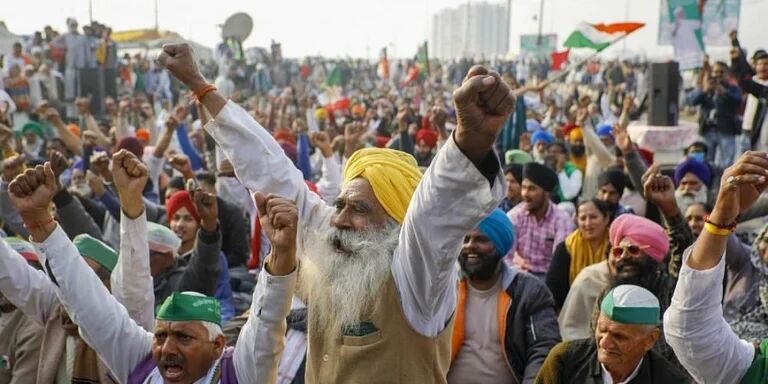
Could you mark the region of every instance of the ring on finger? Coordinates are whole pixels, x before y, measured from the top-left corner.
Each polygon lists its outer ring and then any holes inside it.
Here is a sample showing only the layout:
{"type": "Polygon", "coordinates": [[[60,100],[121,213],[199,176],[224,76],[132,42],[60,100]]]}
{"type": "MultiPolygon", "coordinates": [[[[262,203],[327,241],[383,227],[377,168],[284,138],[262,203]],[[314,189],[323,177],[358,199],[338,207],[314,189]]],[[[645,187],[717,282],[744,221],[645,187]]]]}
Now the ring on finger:
{"type": "Polygon", "coordinates": [[[726,181],[729,185],[729,187],[733,188],[737,188],[738,186],[738,176],[729,176],[726,181]]]}

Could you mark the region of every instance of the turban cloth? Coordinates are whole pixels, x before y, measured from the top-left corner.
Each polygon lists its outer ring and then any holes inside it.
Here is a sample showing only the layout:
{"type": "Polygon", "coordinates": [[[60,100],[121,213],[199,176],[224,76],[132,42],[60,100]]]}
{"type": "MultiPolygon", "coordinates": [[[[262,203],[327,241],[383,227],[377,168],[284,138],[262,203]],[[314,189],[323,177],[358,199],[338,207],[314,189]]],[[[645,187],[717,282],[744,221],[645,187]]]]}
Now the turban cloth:
{"type": "Polygon", "coordinates": [[[539,141],[543,141],[547,144],[550,144],[555,141],[553,136],[547,132],[543,130],[539,130],[532,134],[531,139],[531,143],[535,146],[539,141]]]}
{"type": "Polygon", "coordinates": [[[136,131],[135,135],[137,139],[143,140],[149,142],[150,140],[150,133],[147,129],[141,128],[136,131]]]}
{"type": "Polygon", "coordinates": [[[610,319],[616,322],[624,324],[653,325],[659,325],[661,312],[659,301],[654,294],[646,289],[639,286],[626,284],[628,285],[620,285],[610,291],[603,300],[601,304],[601,312],[610,319]]]}
{"type": "Polygon", "coordinates": [[[35,249],[32,244],[19,238],[14,237],[10,237],[5,239],[6,244],[12,249],[21,255],[26,261],[39,263],[39,257],[35,249]]]}
{"type": "Polygon", "coordinates": [[[184,190],[176,192],[170,197],[166,203],[167,215],[169,223],[173,218],[176,212],[183,207],[187,208],[191,216],[192,215],[196,222],[200,223],[200,218],[195,206],[188,191],[184,190]]]}
{"type": "Polygon", "coordinates": [[[119,141],[116,147],[116,151],[124,149],[132,153],[139,159],[143,159],[144,148],[143,146],[136,137],[125,137],[119,141]]]}
{"type": "Polygon", "coordinates": [[[357,151],[350,157],[344,170],[344,185],[356,178],[361,177],[369,182],[377,199],[389,216],[402,225],[408,206],[422,175],[414,158],[410,155],[403,152],[389,149],[371,148],[366,148],[357,151]]]}
{"type": "Polygon", "coordinates": [[[82,257],[88,258],[96,262],[111,273],[114,269],[117,263],[118,255],[116,251],[101,241],[87,234],[80,234],[73,239],[73,243],[78,250],[82,257]]]}
{"type": "Polygon", "coordinates": [[[659,224],[640,216],[629,214],[624,214],[615,219],[610,227],[609,236],[612,246],[616,246],[624,239],[628,240],[632,245],[643,246],[648,246],[642,250],[658,263],[662,262],[669,249],[669,240],[666,232],[659,224]]]}
{"type": "Polygon", "coordinates": [[[508,253],[514,243],[514,228],[512,223],[505,213],[501,209],[496,208],[478,225],[478,229],[489,238],[494,245],[498,254],[503,256],[508,253]]]}
{"type": "Polygon", "coordinates": [[[290,131],[281,129],[276,131],[273,136],[277,142],[289,142],[295,145],[296,143],[296,139],[295,137],[290,131]]]}
{"type": "Polygon", "coordinates": [[[583,139],[583,133],[582,129],[578,127],[575,127],[569,131],[568,136],[568,137],[570,141],[574,141],[579,139],[583,139]]]}
{"type": "Polygon", "coordinates": [[[157,319],[164,321],[203,321],[221,325],[220,304],[216,298],[205,296],[201,294],[184,292],[175,292],[165,300],[163,304],[157,309],[157,319]]]}
{"type": "Polygon", "coordinates": [[[68,124],[66,127],[69,132],[73,135],[79,138],[80,136],[81,138],[81,131],[78,125],[74,124],[68,124]]]}
{"type": "Polygon", "coordinates": [[[600,174],[598,178],[598,188],[607,184],[611,184],[617,191],[620,197],[622,196],[626,185],[626,177],[624,172],[615,169],[606,171],[600,174]]]}
{"type": "Polygon", "coordinates": [[[604,123],[605,124],[601,124],[597,127],[596,132],[599,137],[609,137],[613,140],[612,130],[612,126],[613,125],[604,123]]]}
{"type": "Polygon", "coordinates": [[[436,146],[438,137],[436,132],[431,130],[425,129],[420,129],[416,134],[416,142],[417,144],[424,140],[425,144],[431,148],[433,148],[436,146]]]}
{"type": "Polygon", "coordinates": [[[688,173],[692,173],[705,185],[709,186],[712,178],[710,169],[707,163],[692,159],[689,158],[678,165],[675,169],[674,178],[676,185],[679,185],[682,178],[688,173]]]}
{"type": "Polygon", "coordinates": [[[160,224],[149,222],[147,224],[148,239],[149,249],[156,252],[167,253],[174,254],[175,256],[183,241],[169,228],[160,224]]]}
{"type": "Polygon", "coordinates": [[[31,133],[36,135],[41,138],[44,138],[44,135],[42,127],[37,122],[31,121],[29,121],[23,125],[22,129],[22,133],[25,134],[31,133]]]}
{"type": "Polygon", "coordinates": [[[558,176],[553,170],[545,166],[535,162],[530,162],[525,164],[523,169],[524,177],[543,189],[547,192],[552,192],[558,184],[558,176]]]}
{"type": "MultiPolygon", "coordinates": [[[[532,156],[528,153],[522,150],[516,149],[508,150],[505,154],[505,159],[507,164],[515,163],[516,164],[525,164],[529,162],[533,161],[532,156]]],[[[520,181],[522,180],[517,180],[520,181]]]]}
{"type": "Polygon", "coordinates": [[[513,163],[508,165],[505,169],[505,174],[510,173],[512,174],[515,179],[518,183],[521,183],[523,178],[523,166],[519,164],[513,163]]]}
{"type": "Polygon", "coordinates": [[[568,136],[571,131],[576,128],[578,128],[575,124],[571,123],[570,123],[563,126],[563,134],[566,136],[568,136]]]}

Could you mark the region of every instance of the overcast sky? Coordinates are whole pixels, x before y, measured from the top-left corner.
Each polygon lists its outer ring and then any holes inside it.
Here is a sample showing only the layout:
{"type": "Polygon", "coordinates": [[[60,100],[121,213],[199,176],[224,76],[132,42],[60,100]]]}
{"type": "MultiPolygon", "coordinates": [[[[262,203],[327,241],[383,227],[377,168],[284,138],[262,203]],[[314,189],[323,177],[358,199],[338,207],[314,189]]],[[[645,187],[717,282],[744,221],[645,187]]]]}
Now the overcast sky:
{"type": "MultiPolygon", "coordinates": [[[[161,29],[173,30],[187,38],[212,47],[219,41],[219,26],[231,14],[241,11],[250,14],[254,21],[254,30],[244,46],[268,46],[271,39],[282,42],[284,55],[290,57],[319,54],[333,56],[375,57],[382,46],[389,46],[392,54],[399,56],[413,56],[420,41],[428,38],[431,15],[443,8],[456,6],[468,0],[238,0],[157,0],[159,4],[159,21],[161,29]]],[[[557,33],[560,45],[579,21],[598,22],[616,22],[625,20],[626,13],[632,21],[644,22],[648,25],[627,39],[626,46],[658,58],[671,54],[671,48],[656,46],[659,0],[545,0],[543,31],[557,33]]],[[[47,24],[65,30],[65,17],[72,16],[83,22],[88,20],[88,0],[27,0],[14,2],[12,10],[0,16],[13,33],[29,34],[47,24]]],[[[154,27],[154,0],[92,0],[94,19],[111,26],[116,30],[154,27]]],[[[742,0],[740,30],[741,43],[752,50],[759,47],[767,47],[765,17],[768,13],[768,0],[742,0]]],[[[539,12],[540,0],[512,0],[512,30],[513,52],[518,50],[520,33],[536,33],[538,24],[533,17],[539,12]]]]}

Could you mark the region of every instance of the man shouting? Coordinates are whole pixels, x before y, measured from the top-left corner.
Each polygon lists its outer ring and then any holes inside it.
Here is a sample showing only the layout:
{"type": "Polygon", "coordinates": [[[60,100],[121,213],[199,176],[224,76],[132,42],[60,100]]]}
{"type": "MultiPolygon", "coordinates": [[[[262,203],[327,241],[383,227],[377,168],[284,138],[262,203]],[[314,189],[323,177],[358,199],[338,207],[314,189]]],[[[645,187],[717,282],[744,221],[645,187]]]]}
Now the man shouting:
{"type": "MultiPolygon", "coordinates": [[[[158,59],[171,73],[190,88],[214,118],[205,127],[233,165],[238,179],[256,195],[257,203],[262,203],[270,193],[296,202],[300,219],[296,247],[301,262],[296,270],[277,269],[268,261],[258,281],[265,295],[281,289],[283,301],[269,301],[255,296],[252,311],[262,317],[285,318],[292,293],[283,288],[300,284],[298,294],[308,305],[309,320],[306,377],[307,383],[420,382],[445,383],[450,361],[450,326],[456,306],[457,278],[454,267],[464,236],[497,206],[503,195],[504,184],[493,148],[495,138],[514,105],[514,96],[498,74],[479,66],[473,67],[454,96],[458,120],[457,130],[441,149],[423,178],[413,157],[398,151],[372,148],[356,151],[346,163],[341,194],[331,208],[306,188],[301,172],[295,168],[274,139],[243,109],[225,99],[201,75],[189,45],[166,45],[158,59]]],[[[266,329],[270,323],[259,323],[274,345],[262,345],[261,362],[272,360],[272,371],[258,374],[273,378],[282,341],[281,329],[266,329]]]]}

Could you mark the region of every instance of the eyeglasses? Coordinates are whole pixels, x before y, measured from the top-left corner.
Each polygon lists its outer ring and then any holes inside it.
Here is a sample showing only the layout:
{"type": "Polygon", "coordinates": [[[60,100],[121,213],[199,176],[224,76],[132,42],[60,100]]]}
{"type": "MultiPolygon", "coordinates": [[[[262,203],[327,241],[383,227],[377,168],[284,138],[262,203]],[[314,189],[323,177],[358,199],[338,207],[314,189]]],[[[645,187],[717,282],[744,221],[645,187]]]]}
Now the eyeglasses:
{"type": "Polygon", "coordinates": [[[634,245],[625,245],[623,246],[612,247],[611,252],[612,256],[617,258],[622,256],[626,252],[633,257],[640,255],[641,251],[649,247],[649,245],[640,245],[642,246],[634,245]]]}

